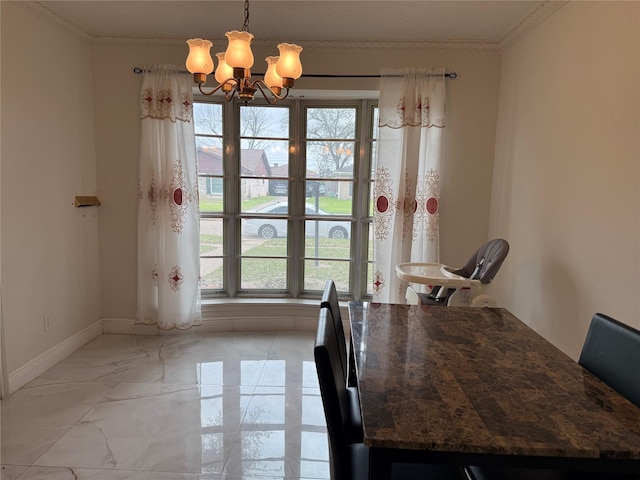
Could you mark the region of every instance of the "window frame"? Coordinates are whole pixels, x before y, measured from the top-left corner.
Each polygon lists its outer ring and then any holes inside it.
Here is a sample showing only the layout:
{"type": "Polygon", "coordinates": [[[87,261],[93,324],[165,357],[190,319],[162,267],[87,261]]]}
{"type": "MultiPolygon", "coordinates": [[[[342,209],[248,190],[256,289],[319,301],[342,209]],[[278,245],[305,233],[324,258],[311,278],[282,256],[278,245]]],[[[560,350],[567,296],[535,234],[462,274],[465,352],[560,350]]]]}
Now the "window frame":
{"type": "MultiPolygon", "coordinates": [[[[317,299],[322,295],[322,289],[304,289],[305,261],[316,258],[305,254],[305,220],[351,221],[348,291],[338,290],[342,299],[367,300],[372,299],[372,289],[367,279],[372,277],[373,258],[369,258],[369,233],[372,226],[371,207],[373,147],[374,135],[373,114],[378,103],[377,99],[334,100],[295,98],[278,102],[277,107],[289,107],[288,197],[289,213],[278,218],[285,218],[287,222],[286,287],[282,289],[242,289],[240,274],[242,256],[242,221],[252,216],[242,211],[240,194],[242,179],[240,165],[241,137],[240,108],[246,104],[235,99],[229,103],[219,96],[206,97],[201,95],[194,95],[194,103],[213,103],[222,105],[222,133],[223,191],[223,212],[200,212],[200,219],[221,219],[223,235],[222,262],[223,269],[222,288],[202,288],[202,299],[239,298],[276,298],[317,299]],[[353,162],[353,176],[351,180],[352,202],[350,215],[332,215],[328,217],[308,216],[304,211],[306,187],[306,180],[313,180],[317,177],[306,179],[306,153],[307,139],[303,137],[306,130],[306,113],[308,108],[348,108],[355,107],[356,117],[353,162]]],[[[269,106],[266,102],[256,99],[249,106],[269,106]]],[[[199,258],[210,258],[201,254],[199,258]]]]}

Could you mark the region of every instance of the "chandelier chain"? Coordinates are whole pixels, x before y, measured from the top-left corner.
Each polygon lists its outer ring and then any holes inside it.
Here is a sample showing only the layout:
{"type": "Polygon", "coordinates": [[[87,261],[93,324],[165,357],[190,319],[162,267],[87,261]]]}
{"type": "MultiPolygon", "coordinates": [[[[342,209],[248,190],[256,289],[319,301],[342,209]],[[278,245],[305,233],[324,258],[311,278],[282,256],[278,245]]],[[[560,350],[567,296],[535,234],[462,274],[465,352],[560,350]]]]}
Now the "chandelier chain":
{"type": "Polygon", "coordinates": [[[244,23],[242,29],[242,31],[248,31],[249,23],[249,0],[245,0],[244,3],[244,23]]]}

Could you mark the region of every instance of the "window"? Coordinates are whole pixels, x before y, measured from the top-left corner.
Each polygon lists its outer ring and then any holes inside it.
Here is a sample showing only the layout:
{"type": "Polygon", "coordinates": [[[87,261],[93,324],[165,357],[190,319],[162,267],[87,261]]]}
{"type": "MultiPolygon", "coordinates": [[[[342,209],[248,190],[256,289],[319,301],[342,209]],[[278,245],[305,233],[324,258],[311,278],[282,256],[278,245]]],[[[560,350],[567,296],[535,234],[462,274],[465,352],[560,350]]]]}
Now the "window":
{"type": "Polygon", "coordinates": [[[367,100],[344,102],[293,100],[271,106],[255,102],[247,105],[211,99],[195,99],[194,116],[200,194],[201,232],[200,254],[203,296],[268,296],[302,298],[316,298],[322,290],[327,279],[332,278],[340,292],[358,300],[372,294],[371,194],[372,190],[371,159],[375,148],[374,123],[377,110],[374,102],[367,100]]]}

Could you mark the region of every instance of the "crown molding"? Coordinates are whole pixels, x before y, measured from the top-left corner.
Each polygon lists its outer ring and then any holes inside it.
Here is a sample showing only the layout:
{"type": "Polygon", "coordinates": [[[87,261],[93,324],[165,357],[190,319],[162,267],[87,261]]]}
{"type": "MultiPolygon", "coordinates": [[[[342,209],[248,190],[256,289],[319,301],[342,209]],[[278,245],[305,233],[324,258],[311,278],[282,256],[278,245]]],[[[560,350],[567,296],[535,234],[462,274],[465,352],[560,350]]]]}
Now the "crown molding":
{"type": "Polygon", "coordinates": [[[406,41],[374,40],[369,40],[304,40],[299,42],[308,50],[340,50],[346,48],[354,49],[375,50],[385,49],[388,50],[397,50],[438,49],[452,49],[479,52],[495,53],[499,51],[499,47],[496,42],[486,41],[464,40],[430,41],[406,41]]]}
{"type": "Polygon", "coordinates": [[[50,10],[44,2],[37,2],[28,1],[24,2],[12,2],[18,5],[22,8],[41,18],[61,27],[85,40],[90,42],[93,40],[93,36],[80,28],[65,18],[50,10]]]}
{"type": "MultiPolygon", "coordinates": [[[[303,45],[305,51],[337,51],[346,49],[359,50],[386,50],[453,49],[476,53],[500,53],[500,48],[497,43],[486,41],[409,41],[351,40],[297,40],[293,39],[292,42],[303,45]]],[[[152,44],[175,45],[184,45],[188,39],[143,37],[113,37],[97,36],[90,39],[93,44],[152,44]]],[[[279,40],[263,39],[257,40],[253,39],[251,47],[272,47],[277,44],[279,40]]],[[[225,40],[213,40],[214,45],[225,40]]]]}
{"type": "Polygon", "coordinates": [[[502,52],[541,24],[569,1],[567,0],[547,0],[541,4],[526,17],[500,40],[497,44],[502,52]]]}

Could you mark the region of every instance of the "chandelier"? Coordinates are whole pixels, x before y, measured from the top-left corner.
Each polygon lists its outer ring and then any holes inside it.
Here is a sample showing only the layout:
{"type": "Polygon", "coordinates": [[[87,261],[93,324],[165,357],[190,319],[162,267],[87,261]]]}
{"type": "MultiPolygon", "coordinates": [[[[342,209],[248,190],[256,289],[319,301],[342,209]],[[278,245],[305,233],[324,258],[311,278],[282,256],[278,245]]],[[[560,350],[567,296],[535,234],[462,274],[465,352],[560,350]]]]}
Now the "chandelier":
{"type": "Polygon", "coordinates": [[[250,70],[254,63],[254,59],[250,44],[254,36],[248,32],[249,16],[249,0],[244,0],[244,23],[241,31],[234,30],[226,33],[228,44],[226,51],[217,53],[218,65],[215,71],[215,80],[219,83],[210,92],[203,91],[202,85],[206,83],[206,76],[214,72],[214,63],[210,53],[213,43],[208,40],[198,38],[187,40],[189,47],[189,53],[186,62],[187,70],[194,75],[194,81],[203,95],[211,95],[219,90],[223,91],[227,101],[231,101],[236,93],[240,99],[246,103],[253,100],[255,92],[259,91],[268,103],[273,104],[287,97],[290,89],[294,87],[294,81],[302,75],[302,66],[299,58],[302,47],[294,44],[282,43],[277,45],[280,55],[266,57],[267,69],[263,79],[252,79],[250,70]]]}

